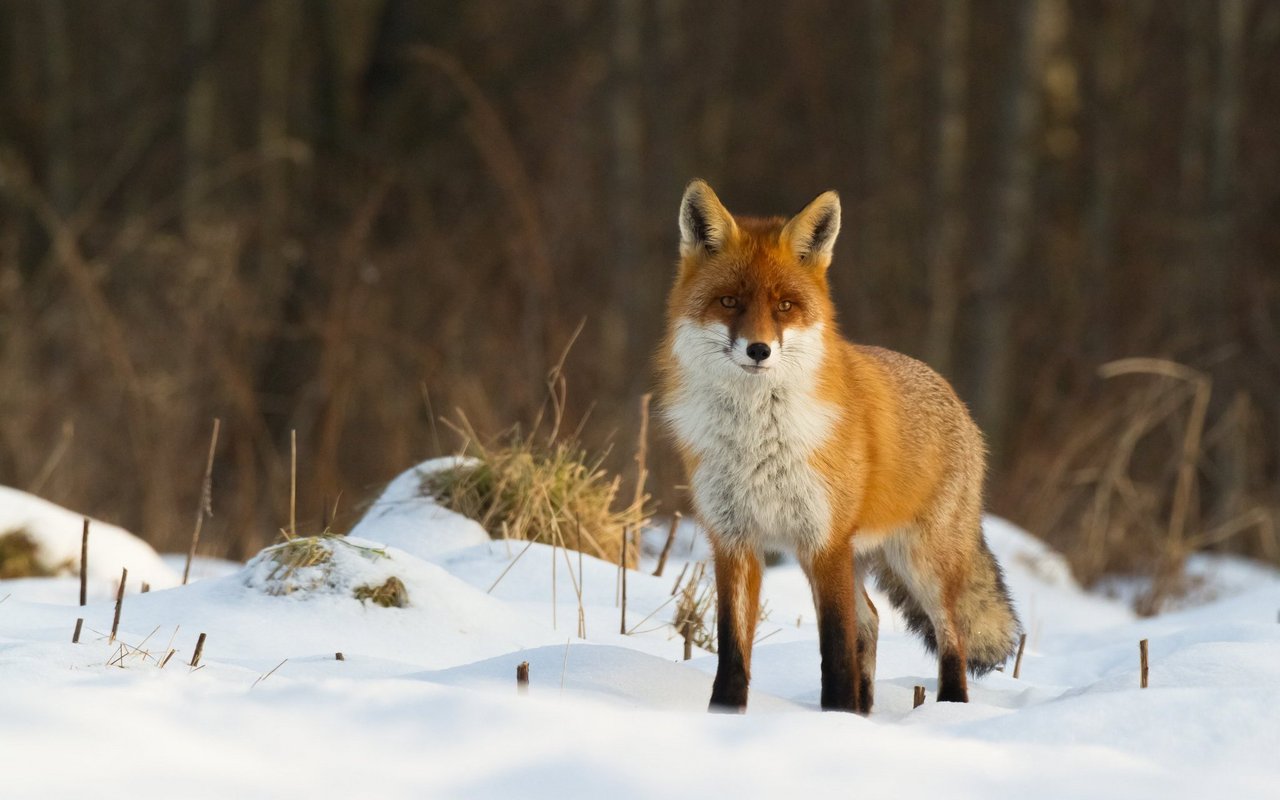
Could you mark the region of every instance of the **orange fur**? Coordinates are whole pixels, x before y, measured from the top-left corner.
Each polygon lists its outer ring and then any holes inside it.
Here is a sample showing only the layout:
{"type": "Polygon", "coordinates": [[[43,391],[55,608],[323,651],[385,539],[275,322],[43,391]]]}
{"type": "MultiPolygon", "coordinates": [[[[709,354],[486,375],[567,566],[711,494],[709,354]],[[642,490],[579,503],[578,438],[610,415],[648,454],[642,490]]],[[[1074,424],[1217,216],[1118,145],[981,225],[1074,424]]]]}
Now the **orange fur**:
{"type": "MultiPolygon", "coordinates": [[[[854,624],[853,553],[867,551],[890,595],[908,606],[908,618],[941,653],[944,672],[957,656],[962,669],[977,637],[982,638],[977,670],[996,664],[1018,627],[997,567],[982,542],[980,521],[985,455],[981,434],[947,382],[921,363],[892,351],[851,344],[840,335],[826,277],[840,220],[838,197],[826,192],[793,219],[732,217],[707,185],[695,181],[687,190],[681,212],[681,261],[668,301],[668,332],[659,361],[661,397],[694,492],[695,508],[707,528],[720,565],[738,559],[723,554],[789,543],[807,568],[818,604],[847,617],[830,629],[833,640],[858,629],[871,631],[872,641],[859,652],[863,672],[874,671],[874,607],[854,624]],[[746,346],[752,342],[772,354],[763,361],[746,346]],[[795,529],[781,533],[763,529],[767,521],[795,529]]],[[[964,674],[939,676],[954,699],[965,699],[964,674]]],[[[739,644],[749,664],[750,638],[739,644]]],[[[850,699],[833,689],[837,704],[850,699]]],[[[720,699],[739,702],[731,692],[720,699]]],[[[858,705],[869,710],[869,696],[858,705]]]]}

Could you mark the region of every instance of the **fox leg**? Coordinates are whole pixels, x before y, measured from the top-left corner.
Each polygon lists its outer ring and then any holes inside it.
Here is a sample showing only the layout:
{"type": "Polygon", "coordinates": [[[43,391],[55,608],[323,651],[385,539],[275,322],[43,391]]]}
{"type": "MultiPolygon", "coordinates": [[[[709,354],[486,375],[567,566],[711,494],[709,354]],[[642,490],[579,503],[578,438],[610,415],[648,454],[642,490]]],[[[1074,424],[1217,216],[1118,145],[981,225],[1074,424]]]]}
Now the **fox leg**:
{"type": "Polygon", "coordinates": [[[822,550],[807,561],[806,567],[813,590],[818,620],[822,675],[821,706],[825,710],[863,711],[858,699],[861,685],[857,607],[853,550],[850,541],[822,550]]]}
{"type": "Polygon", "coordinates": [[[930,649],[936,649],[939,660],[937,698],[938,702],[968,702],[967,683],[967,646],[964,629],[958,611],[958,604],[967,570],[959,554],[949,549],[930,545],[929,528],[907,534],[886,544],[882,550],[886,566],[909,596],[911,602],[905,611],[912,628],[923,634],[930,649]]]}
{"type": "Polygon", "coordinates": [[[727,547],[713,540],[714,561],[717,592],[718,663],[710,704],[711,710],[744,712],[747,702],[751,654],[758,614],[762,569],[759,554],[750,549],[727,547]]]}
{"type": "Polygon", "coordinates": [[[866,569],[859,561],[854,570],[854,596],[858,630],[857,635],[857,658],[860,675],[858,712],[865,715],[870,713],[873,704],[879,619],[877,611],[866,591],[865,584],[866,569]]]}

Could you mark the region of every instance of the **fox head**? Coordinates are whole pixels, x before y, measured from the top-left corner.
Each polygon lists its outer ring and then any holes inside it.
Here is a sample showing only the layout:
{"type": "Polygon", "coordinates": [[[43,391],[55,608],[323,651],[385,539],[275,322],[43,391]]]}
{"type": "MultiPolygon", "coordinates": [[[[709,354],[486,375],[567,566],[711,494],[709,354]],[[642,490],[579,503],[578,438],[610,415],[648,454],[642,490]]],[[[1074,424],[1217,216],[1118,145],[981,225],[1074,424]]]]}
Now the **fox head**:
{"type": "Polygon", "coordinates": [[[682,365],[706,375],[745,380],[794,379],[797,372],[814,369],[822,355],[824,332],[835,318],[826,276],[841,223],[839,197],[833,190],[821,194],[794,218],[734,218],[706,182],[695,179],[685,190],[679,213],[680,260],[677,278],[669,298],[668,312],[673,354],[682,365]]]}

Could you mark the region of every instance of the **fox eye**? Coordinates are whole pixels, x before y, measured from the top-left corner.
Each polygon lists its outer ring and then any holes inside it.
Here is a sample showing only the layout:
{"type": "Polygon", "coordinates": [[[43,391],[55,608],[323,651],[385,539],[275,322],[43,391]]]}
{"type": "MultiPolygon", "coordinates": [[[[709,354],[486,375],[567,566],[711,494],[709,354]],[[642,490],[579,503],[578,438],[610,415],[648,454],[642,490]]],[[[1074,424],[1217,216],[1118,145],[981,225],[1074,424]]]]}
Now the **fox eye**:
{"type": "Polygon", "coordinates": [[[785,312],[791,310],[793,305],[792,301],[786,300],[781,300],[777,305],[777,310],[781,312],[785,312]]]}
{"type": "Polygon", "coordinates": [[[720,299],[720,304],[726,308],[735,308],[738,304],[738,299],[733,296],[722,296],[720,299]]]}

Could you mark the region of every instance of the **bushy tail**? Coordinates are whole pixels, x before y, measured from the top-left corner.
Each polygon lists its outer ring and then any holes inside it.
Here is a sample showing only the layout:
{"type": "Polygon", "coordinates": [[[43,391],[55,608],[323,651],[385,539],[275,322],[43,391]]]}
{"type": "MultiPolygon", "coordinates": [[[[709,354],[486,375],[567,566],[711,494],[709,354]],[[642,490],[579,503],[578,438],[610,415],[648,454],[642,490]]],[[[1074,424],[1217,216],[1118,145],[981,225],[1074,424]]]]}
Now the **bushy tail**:
{"type": "MultiPolygon", "coordinates": [[[[979,533],[979,546],[967,581],[956,604],[957,622],[967,641],[968,671],[975,676],[984,675],[1007,661],[1015,652],[1021,629],[1008,592],[1001,567],[979,533]]],[[[912,594],[907,583],[883,557],[874,557],[872,565],[880,588],[904,617],[910,630],[920,635],[930,652],[937,652],[937,640],[931,618],[917,597],[912,594]]]]}

